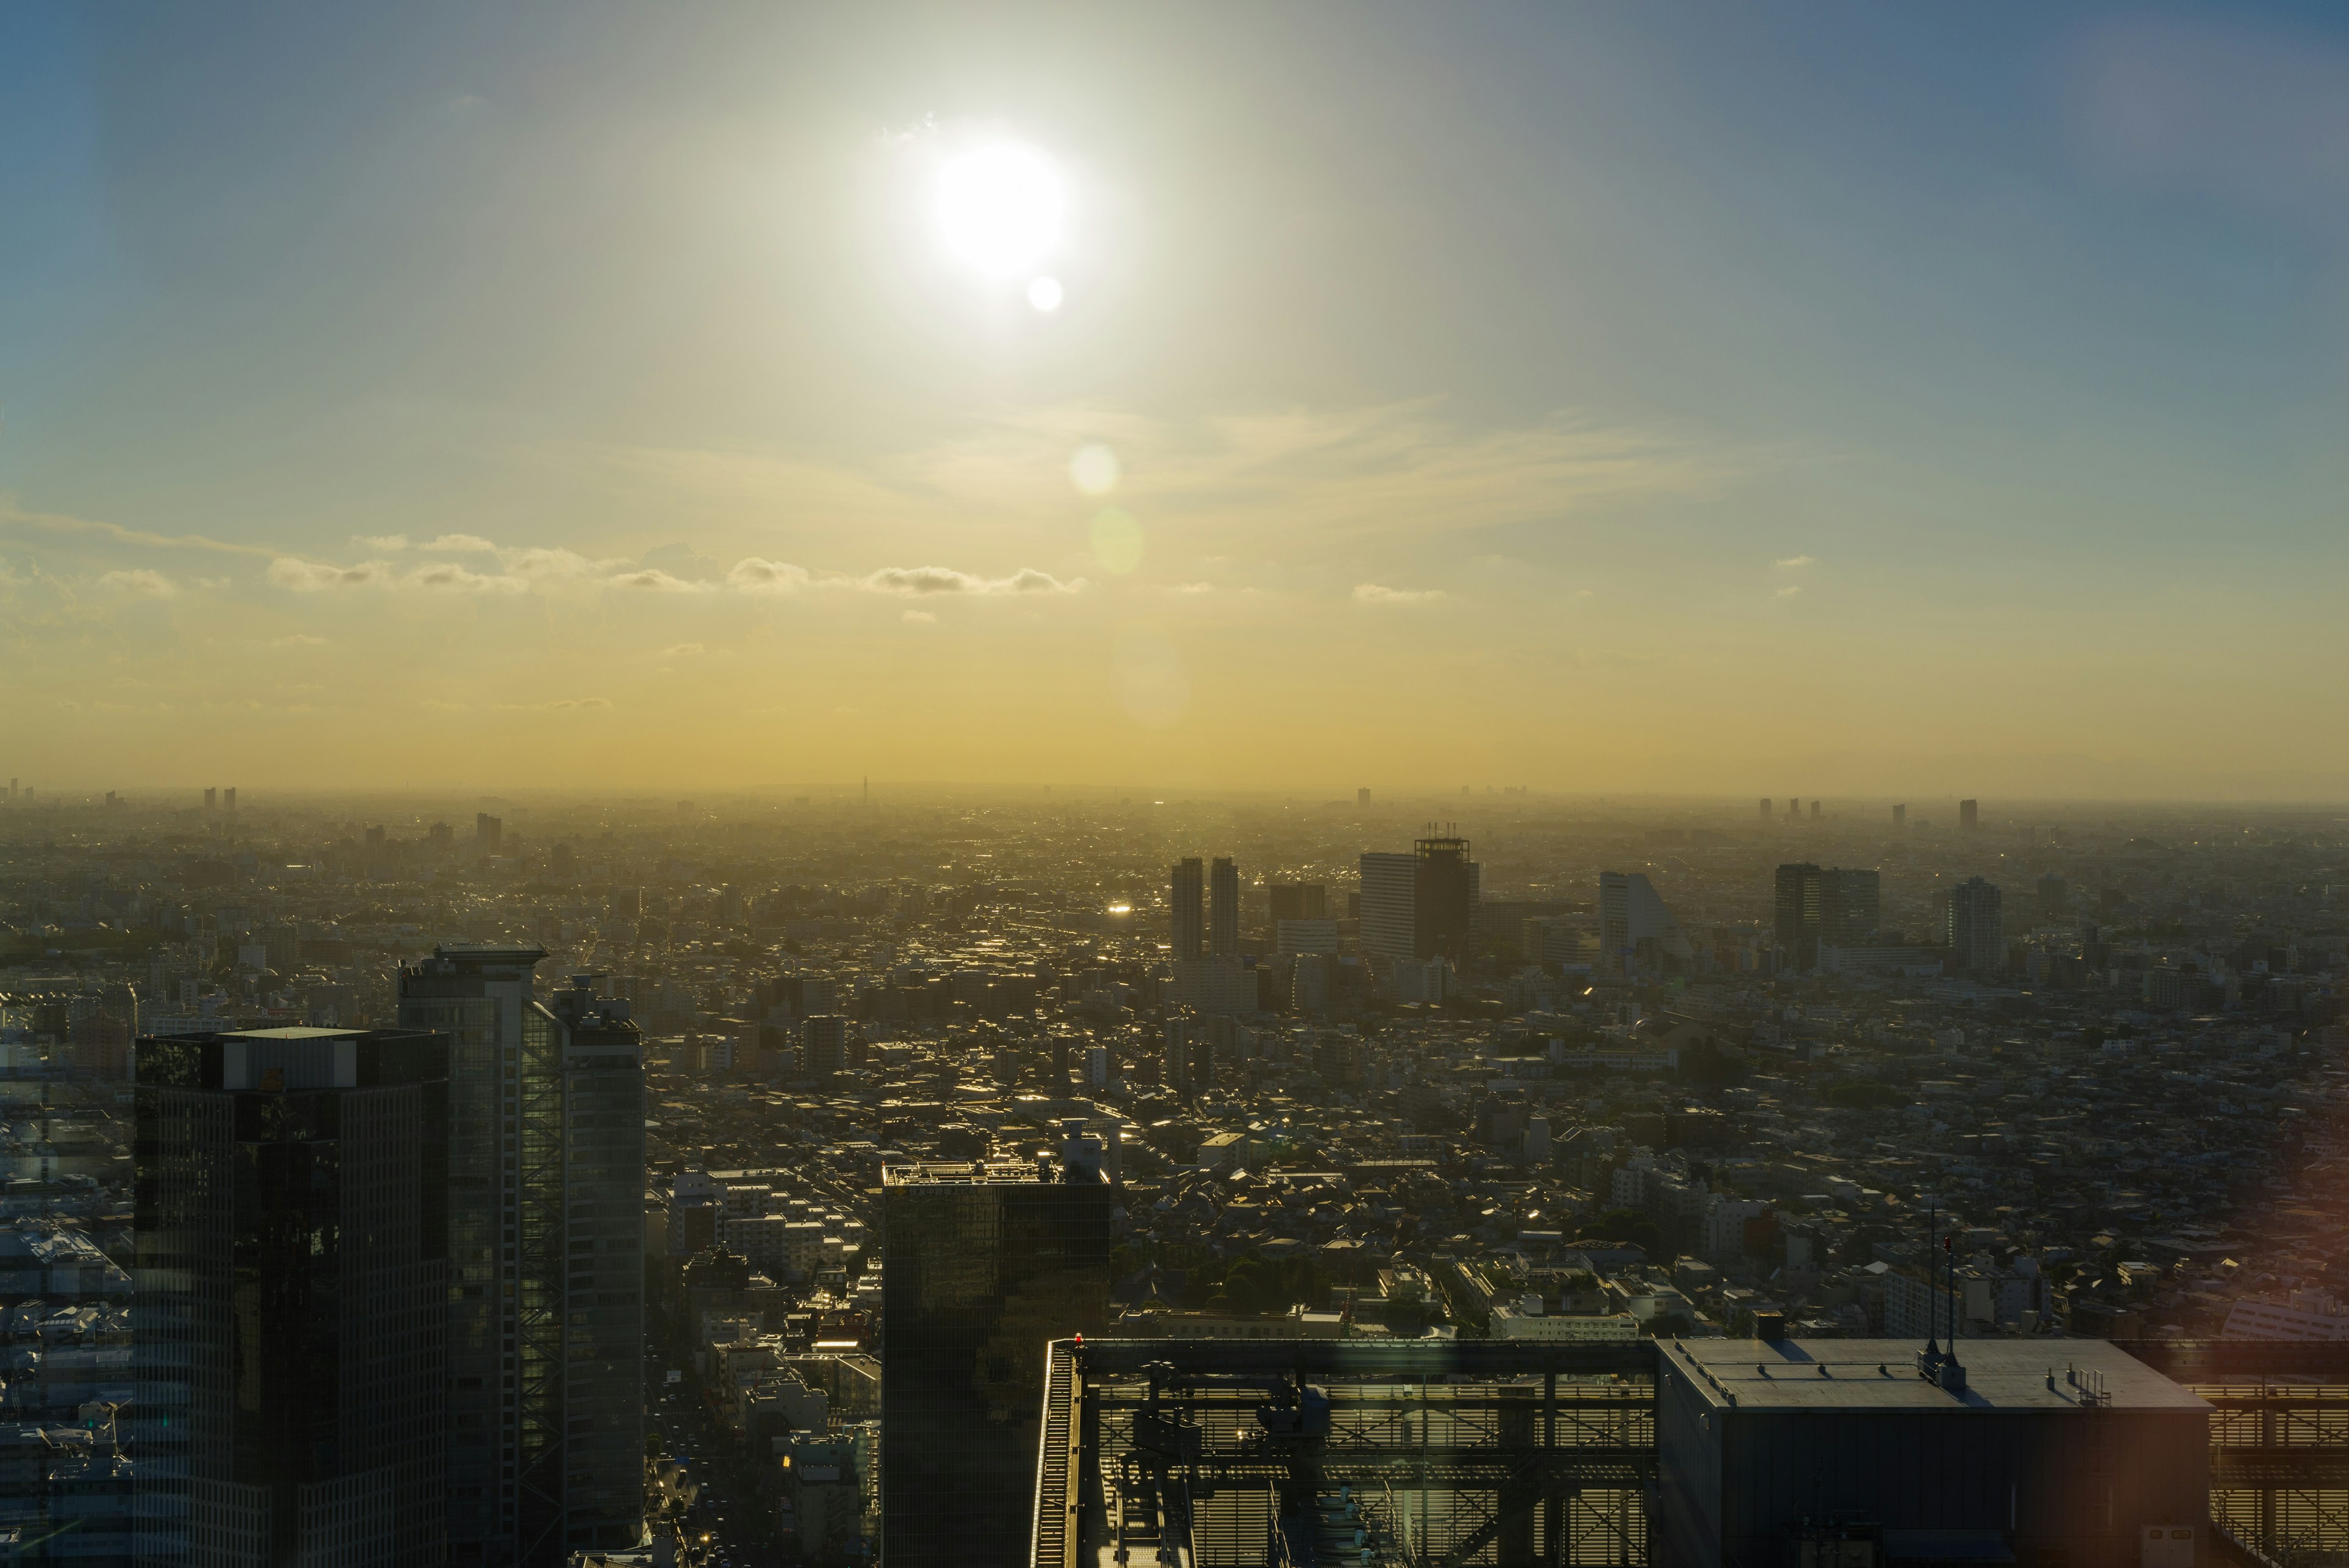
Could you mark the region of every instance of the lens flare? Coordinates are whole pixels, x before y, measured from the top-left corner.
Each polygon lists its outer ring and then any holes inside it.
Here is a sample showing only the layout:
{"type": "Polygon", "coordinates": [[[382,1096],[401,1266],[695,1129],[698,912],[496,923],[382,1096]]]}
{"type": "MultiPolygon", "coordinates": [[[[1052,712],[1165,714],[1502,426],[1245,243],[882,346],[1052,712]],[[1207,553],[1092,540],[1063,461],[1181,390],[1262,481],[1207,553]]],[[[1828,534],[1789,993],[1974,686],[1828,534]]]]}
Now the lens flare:
{"type": "Polygon", "coordinates": [[[1063,287],[1057,278],[1047,275],[1039,275],[1030,281],[1027,287],[1026,294],[1028,301],[1033,308],[1041,313],[1051,313],[1059,308],[1064,298],[1063,287]]]}
{"type": "Polygon", "coordinates": [[[1106,445],[1092,443],[1079,448],[1071,460],[1069,471],[1071,482],[1079,492],[1089,496],[1103,496],[1114,489],[1121,476],[1121,465],[1114,452],[1106,445]]]}
{"type": "Polygon", "coordinates": [[[937,216],[941,234],[950,253],[985,275],[1008,278],[1031,272],[1060,241],[1066,215],[1067,195],[1063,181],[1049,161],[1030,148],[999,144],[968,152],[949,161],[939,172],[937,216]]]}

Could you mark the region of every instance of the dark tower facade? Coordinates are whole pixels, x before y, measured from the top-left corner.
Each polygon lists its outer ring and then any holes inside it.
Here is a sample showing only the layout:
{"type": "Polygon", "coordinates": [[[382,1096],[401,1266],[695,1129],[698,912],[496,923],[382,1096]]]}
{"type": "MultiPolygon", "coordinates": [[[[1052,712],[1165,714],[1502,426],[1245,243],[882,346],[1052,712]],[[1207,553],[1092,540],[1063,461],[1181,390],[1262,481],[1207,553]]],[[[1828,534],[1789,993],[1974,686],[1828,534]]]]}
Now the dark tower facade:
{"type": "Polygon", "coordinates": [[[582,976],[542,1002],[533,993],[538,949],[447,944],[399,978],[400,1023],[451,1036],[447,1180],[450,1193],[449,1506],[451,1562],[515,1568],[554,1568],[581,1549],[626,1550],[640,1541],[643,1511],[642,1231],[645,1091],[640,1041],[626,1002],[597,996],[582,976]]]}
{"type": "Polygon", "coordinates": [[[1107,1321],[1112,1191],[1094,1167],[1040,1159],[1036,1166],[936,1165],[888,1167],[884,1184],[883,1561],[892,1568],[1009,1568],[1028,1559],[1048,1342],[1079,1334],[1101,1334],[1107,1321]]]}
{"type": "Polygon", "coordinates": [[[1177,961],[1197,960],[1206,955],[1204,863],[1197,857],[1186,857],[1172,867],[1170,891],[1172,956],[1177,961]]]}
{"type": "Polygon", "coordinates": [[[143,1558],[263,1568],[302,1562],[438,1563],[444,1559],[447,1037],[426,1032],[291,1028],[141,1040],[137,1058],[135,1167],[138,1418],[142,1426],[143,1558]]]}
{"type": "Polygon", "coordinates": [[[1230,857],[1216,857],[1211,862],[1210,874],[1208,935],[1210,955],[1220,958],[1239,956],[1239,884],[1236,864],[1230,857]]]}

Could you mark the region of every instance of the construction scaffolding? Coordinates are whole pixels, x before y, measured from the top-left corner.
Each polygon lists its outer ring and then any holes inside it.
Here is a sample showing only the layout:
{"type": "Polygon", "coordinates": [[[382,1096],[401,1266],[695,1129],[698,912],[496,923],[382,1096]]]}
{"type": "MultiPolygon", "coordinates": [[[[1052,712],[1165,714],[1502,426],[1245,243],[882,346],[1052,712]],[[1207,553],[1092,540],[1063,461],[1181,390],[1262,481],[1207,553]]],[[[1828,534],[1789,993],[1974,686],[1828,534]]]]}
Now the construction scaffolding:
{"type": "Polygon", "coordinates": [[[1050,1387],[1066,1416],[1048,1410],[1038,1497],[1037,1568],[1283,1568],[1342,1563],[1352,1568],[1645,1565],[1656,1455],[1652,1355],[1646,1345],[1179,1340],[1071,1343],[1055,1346],[1050,1387]]]}
{"type": "Polygon", "coordinates": [[[2349,1342],[2216,1341],[2123,1341],[2124,1348],[2210,1404],[2210,1517],[2215,1538],[2241,1560],[2289,1568],[2349,1563],[2349,1342]]]}

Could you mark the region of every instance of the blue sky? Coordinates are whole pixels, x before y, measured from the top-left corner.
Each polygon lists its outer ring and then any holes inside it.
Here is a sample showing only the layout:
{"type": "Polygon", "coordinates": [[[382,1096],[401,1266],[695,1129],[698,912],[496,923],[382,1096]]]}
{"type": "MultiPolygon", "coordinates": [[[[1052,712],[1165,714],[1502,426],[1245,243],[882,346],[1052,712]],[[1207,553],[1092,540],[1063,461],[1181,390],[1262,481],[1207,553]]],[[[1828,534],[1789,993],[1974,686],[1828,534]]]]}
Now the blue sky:
{"type": "Polygon", "coordinates": [[[0,709],[46,774],[158,784],[265,747],[295,782],[540,782],[549,750],[590,716],[645,738],[613,781],[771,784],[854,775],[1288,787],[1358,778],[1699,791],[2337,795],[2349,750],[2311,720],[2347,670],[2333,621],[2349,310],[2349,36],[2318,8],[1321,6],[243,8],[9,12],[0,41],[0,638],[20,679],[0,709]],[[941,159],[1012,140],[1064,171],[1072,216],[1051,263],[1069,302],[1047,318],[941,254],[928,197],[941,159]],[[1391,716],[1439,702],[1458,728],[1433,754],[1396,755],[1391,716]],[[1142,562],[1112,571],[1091,544],[1104,504],[1138,519],[1142,562]],[[1094,444],[1122,460],[1113,495],[1077,493],[1068,462],[1094,444]]]}

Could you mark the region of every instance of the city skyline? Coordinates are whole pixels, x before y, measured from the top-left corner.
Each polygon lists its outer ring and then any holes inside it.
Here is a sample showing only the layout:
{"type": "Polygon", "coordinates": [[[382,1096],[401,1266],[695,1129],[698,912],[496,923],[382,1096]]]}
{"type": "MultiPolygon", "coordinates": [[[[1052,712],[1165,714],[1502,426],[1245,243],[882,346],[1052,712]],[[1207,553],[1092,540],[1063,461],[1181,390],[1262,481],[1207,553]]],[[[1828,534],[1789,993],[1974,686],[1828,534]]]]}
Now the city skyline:
{"type": "Polygon", "coordinates": [[[2340,564],[2338,172],[2309,151],[2339,127],[2349,34],[2318,8],[2000,16],[1719,8],[1696,30],[1646,14],[1259,14],[1202,28],[1183,10],[904,7],[662,18],[625,10],[339,16],[19,14],[5,23],[6,196],[22,236],[0,293],[0,620],[13,661],[0,719],[48,774],[144,785],[266,754],[278,787],[489,781],[745,788],[821,775],[1281,788],[1324,771],[1383,778],[1391,714],[1442,703],[1448,773],[1583,792],[1755,793],[1763,777],[1903,797],[1955,778],[1986,796],[2329,800],[2349,796],[2349,747],[2301,718],[2345,671],[2317,594],[2340,564]],[[1270,671],[1320,677],[1314,701],[1255,702],[1270,671]],[[632,747],[558,747],[583,720],[628,724],[632,747]]]}

